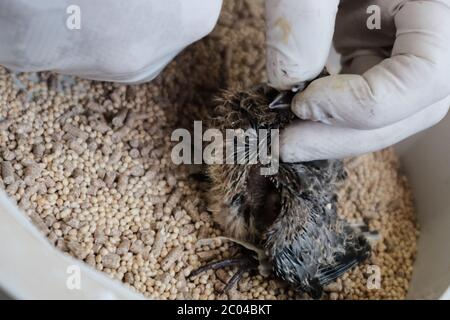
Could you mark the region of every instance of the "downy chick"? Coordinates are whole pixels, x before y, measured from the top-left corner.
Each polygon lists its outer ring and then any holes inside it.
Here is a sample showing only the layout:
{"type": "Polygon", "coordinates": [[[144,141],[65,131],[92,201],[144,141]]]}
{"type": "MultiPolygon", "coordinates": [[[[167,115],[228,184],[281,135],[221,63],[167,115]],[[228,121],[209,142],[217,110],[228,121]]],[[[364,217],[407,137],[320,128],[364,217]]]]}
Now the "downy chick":
{"type": "MultiPolygon", "coordinates": [[[[302,163],[279,163],[279,171],[273,175],[261,175],[261,164],[228,164],[208,165],[207,172],[211,185],[209,193],[210,208],[215,220],[222,228],[226,236],[242,242],[249,243],[263,251],[274,274],[286,281],[297,290],[308,294],[315,299],[322,297],[323,287],[339,277],[352,267],[364,261],[370,254],[370,246],[360,230],[351,226],[337,216],[337,207],[336,184],[346,177],[342,161],[331,160],[302,163]]],[[[248,91],[225,93],[219,103],[211,127],[220,129],[223,133],[227,129],[266,129],[282,129],[295,118],[289,109],[272,109],[268,107],[279,93],[264,84],[248,91]]],[[[240,268],[224,289],[226,290],[239,281],[244,272],[258,268],[258,262],[250,253],[246,256],[211,263],[193,272],[190,276],[195,276],[203,271],[231,266],[236,266],[240,268]]]]}

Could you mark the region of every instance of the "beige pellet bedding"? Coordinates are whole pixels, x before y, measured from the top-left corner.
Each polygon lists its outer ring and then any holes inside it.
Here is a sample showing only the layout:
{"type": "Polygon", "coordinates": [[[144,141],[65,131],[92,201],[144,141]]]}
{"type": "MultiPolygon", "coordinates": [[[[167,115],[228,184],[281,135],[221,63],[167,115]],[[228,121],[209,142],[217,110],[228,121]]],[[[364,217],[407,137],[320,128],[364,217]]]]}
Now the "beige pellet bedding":
{"type": "MultiPolygon", "coordinates": [[[[172,144],[169,139],[174,128],[192,126],[192,120],[206,117],[219,90],[228,87],[249,87],[264,80],[264,27],[262,1],[225,1],[219,24],[212,34],[184,52],[151,84],[132,86],[87,81],[47,73],[15,75],[0,67],[0,150],[1,172],[0,185],[18,204],[54,245],[113,277],[121,280],[148,297],[166,299],[184,298],[201,299],[227,298],[216,294],[230,275],[227,271],[208,272],[191,281],[185,277],[194,269],[212,259],[231,255],[237,249],[228,243],[207,239],[221,235],[207,210],[201,187],[187,177],[192,168],[173,165],[170,158],[172,144]]],[[[407,181],[399,171],[397,158],[392,150],[385,151],[346,161],[349,176],[339,194],[341,214],[354,221],[368,223],[371,229],[380,231],[381,239],[375,244],[372,258],[327,288],[326,299],[404,298],[408,288],[416,249],[417,229],[414,219],[414,209],[407,181]],[[379,273],[381,281],[378,289],[373,279],[379,273]]],[[[276,279],[247,276],[228,294],[229,298],[277,299],[302,298],[276,279]]]]}

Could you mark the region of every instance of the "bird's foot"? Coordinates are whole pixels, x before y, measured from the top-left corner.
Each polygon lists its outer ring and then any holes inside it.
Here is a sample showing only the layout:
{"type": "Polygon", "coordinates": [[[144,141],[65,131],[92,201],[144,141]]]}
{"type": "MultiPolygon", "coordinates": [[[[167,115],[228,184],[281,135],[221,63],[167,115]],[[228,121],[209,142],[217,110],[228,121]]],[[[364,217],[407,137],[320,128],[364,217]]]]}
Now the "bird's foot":
{"type": "Polygon", "coordinates": [[[237,267],[238,269],[225,285],[225,287],[221,290],[221,294],[227,293],[231,288],[239,282],[245,273],[253,270],[257,270],[259,264],[257,260],[250,255],[244,256],[212,262],[205,265],[191,272],[188,278],[192,278],[200,274],[209,270],[215,270],[222,269],[230,267],[237,267]]]}

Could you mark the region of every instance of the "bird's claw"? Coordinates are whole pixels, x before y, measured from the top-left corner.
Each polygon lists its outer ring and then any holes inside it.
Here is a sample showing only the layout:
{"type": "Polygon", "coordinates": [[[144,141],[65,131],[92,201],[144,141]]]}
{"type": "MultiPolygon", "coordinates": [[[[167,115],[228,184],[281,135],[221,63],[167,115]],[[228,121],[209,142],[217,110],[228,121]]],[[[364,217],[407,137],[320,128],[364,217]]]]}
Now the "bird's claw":
{"type": "Polygon", "coordinates": [[[215,270],[222,269],[230,267],[238,267],[238,269],[225,285],[225,286],[219,293],[223,294],[228,292],[235,285],[240,281],[244,274],[244,273],[258,268],[258,264],[257,260],[250,256],[242,256],[242,257],[227,259],[219,261],[212,262],[205,265],[195,270],[190,273],[189,278],[192,278],[200,274],[209,270],[215,270]]]}

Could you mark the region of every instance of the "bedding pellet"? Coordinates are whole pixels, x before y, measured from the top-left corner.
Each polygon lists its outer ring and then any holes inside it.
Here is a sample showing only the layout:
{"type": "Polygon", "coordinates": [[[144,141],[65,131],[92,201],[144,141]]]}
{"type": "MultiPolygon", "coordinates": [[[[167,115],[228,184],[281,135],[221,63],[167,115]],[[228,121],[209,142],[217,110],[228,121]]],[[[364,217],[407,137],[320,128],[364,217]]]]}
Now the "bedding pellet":
{"type": "MultiPolygon", "coordinates": [[[[238,0],[225,2],[218,26],[209,36],[190,47],[173,61],[153,83],[131,86],[83,80],[49,73],[27,74],[14,74],[0,67],[0,185],[56,247],[119,280],[149,298],[166,299],[184,298],[189,299],[287,299],[304,298],[278,279],[247,275],[227,296],[218,294],[232,273],[228,271],[208,272],[192,280],[188,280],[188,274],[209,259],[231,257],[239,248],[220,239],[221,231],[215,226],[207,209],[202,186],[188,178],[194,168],[173,165],[170,156],[173,144],[170,140],[173,129],[181,127],[190,128],[193,120],[205,119],[221,89],[252,86],[265,80],[263,2],[238,0]]],[[[411,193],[406,178],[400,173],[398,159],[392,149],[345,161],[349,176],[339,193],[340,214],[357,223],[363,223],[380,232],[381,238],[374,244],[372,257],[364,264],[354,269],[326,288],[325,299],[402,299],[406,296],[414,262],[418,232],[411,193]]]]}

